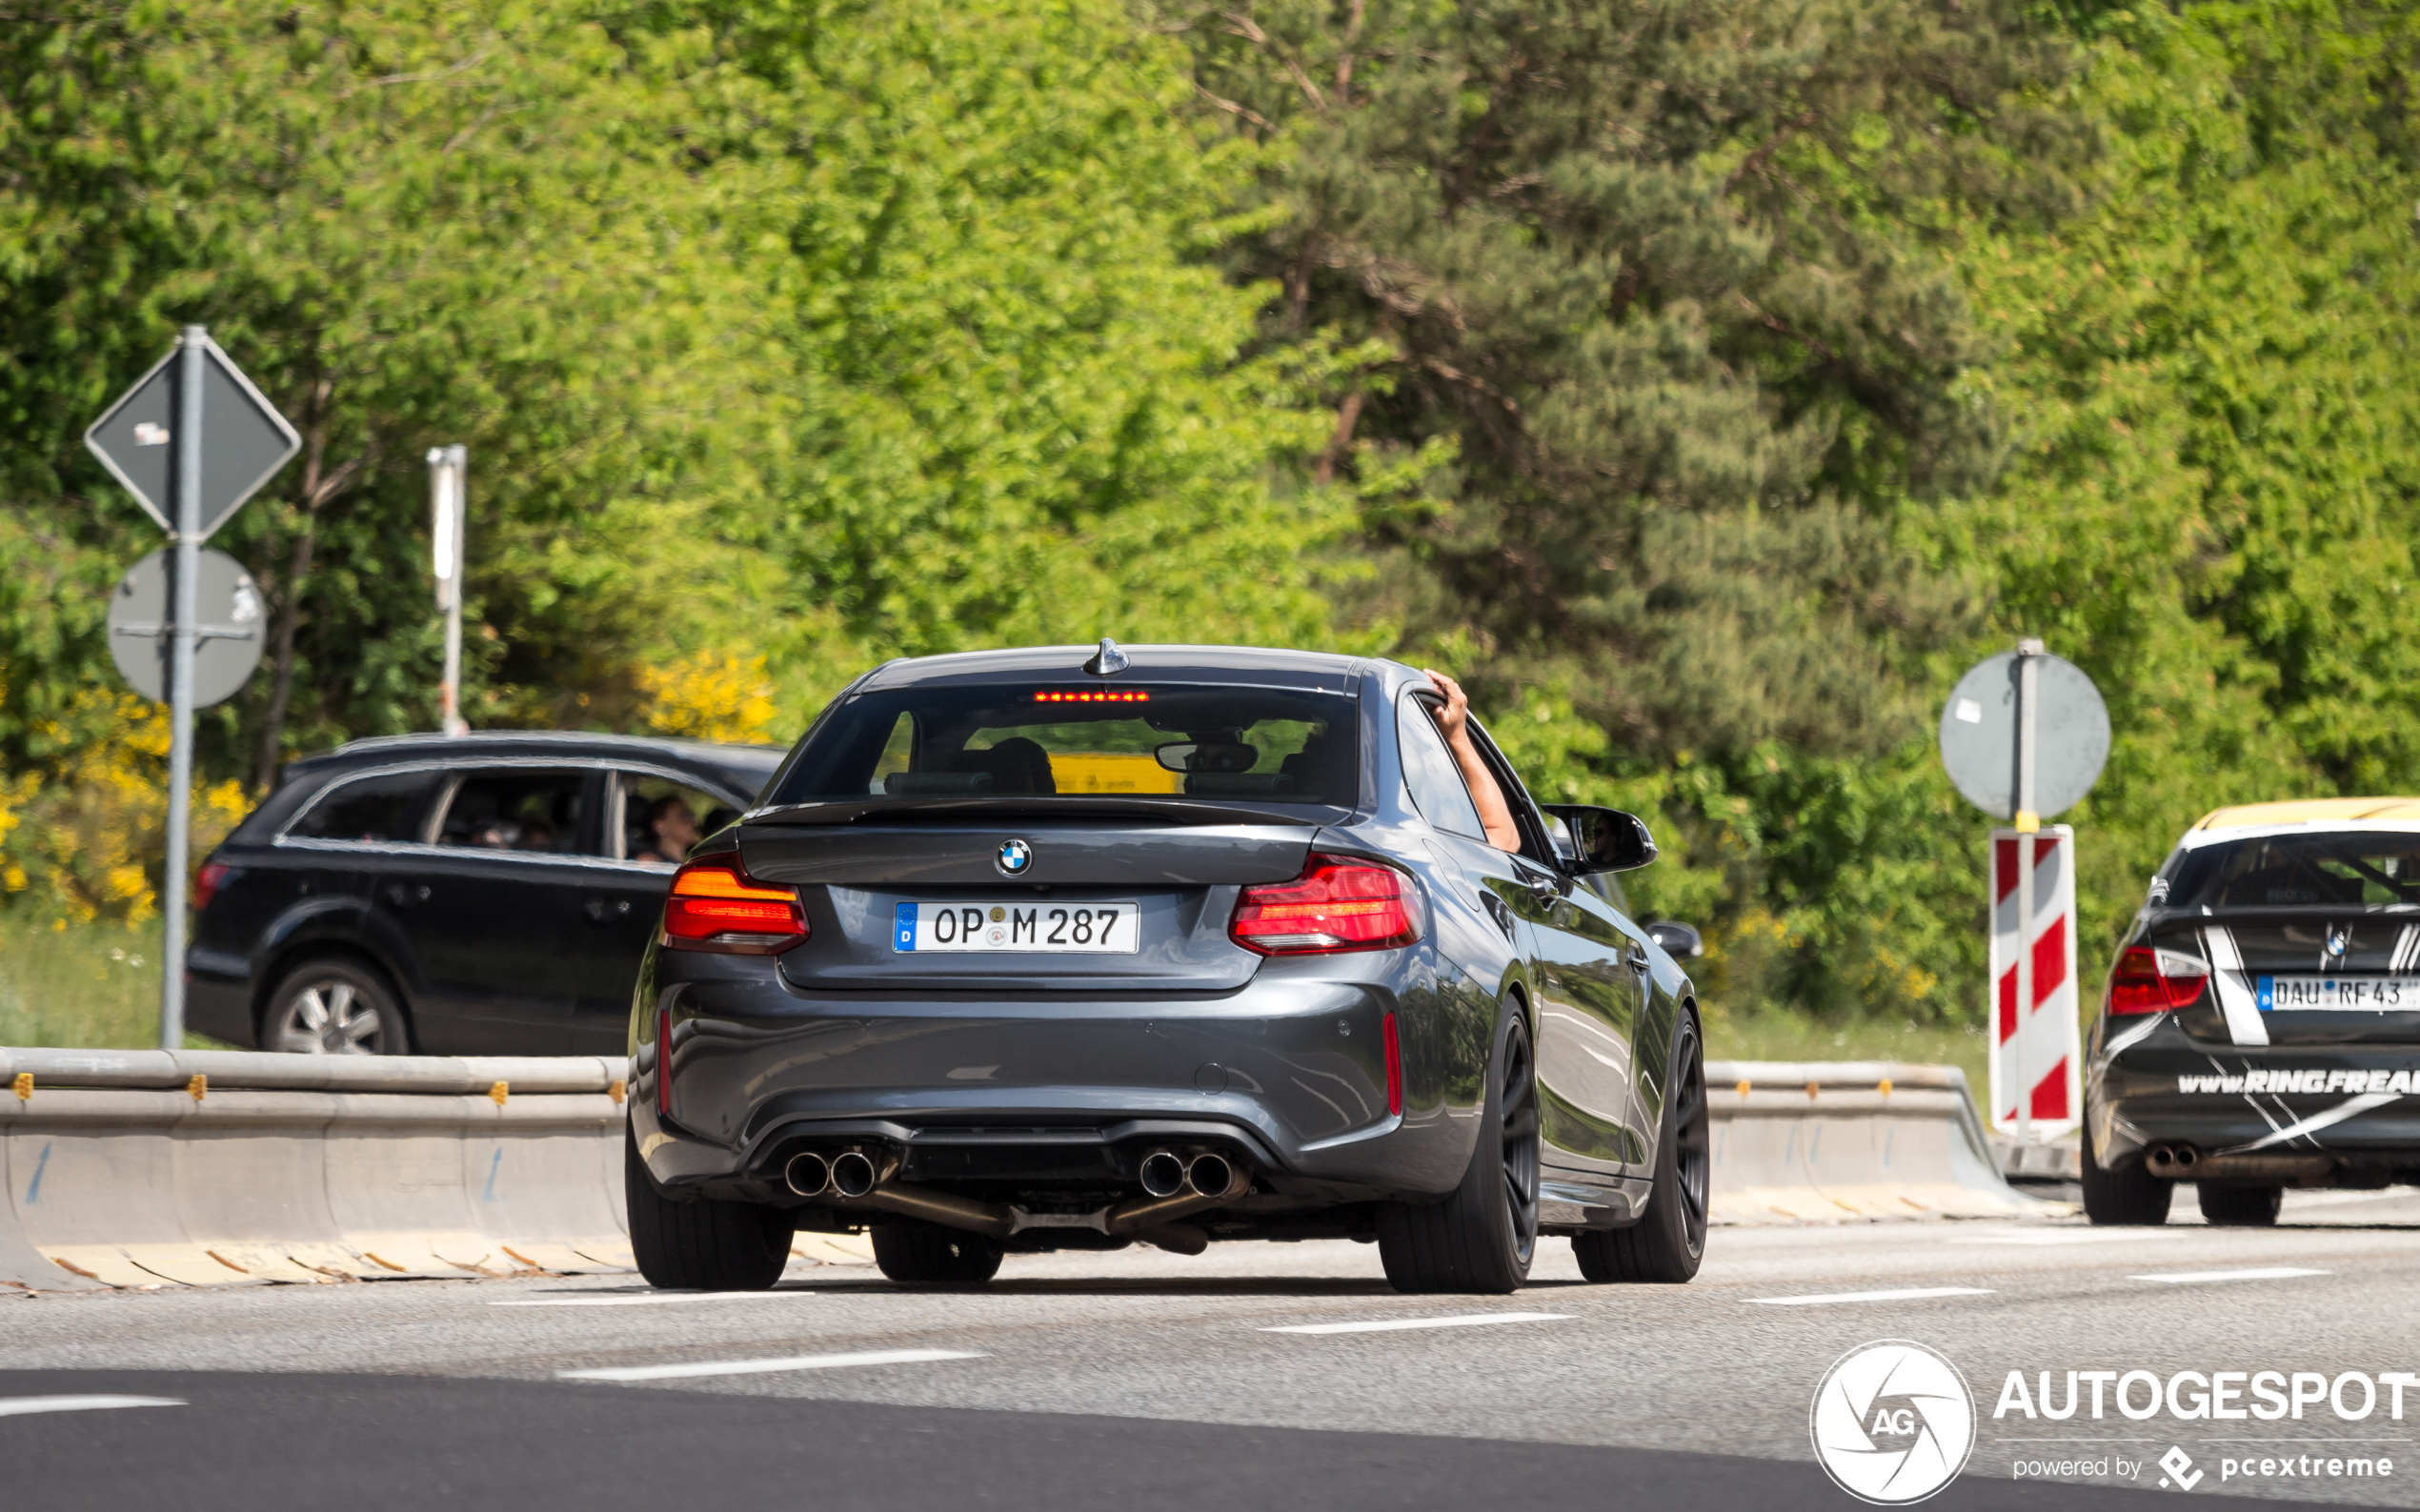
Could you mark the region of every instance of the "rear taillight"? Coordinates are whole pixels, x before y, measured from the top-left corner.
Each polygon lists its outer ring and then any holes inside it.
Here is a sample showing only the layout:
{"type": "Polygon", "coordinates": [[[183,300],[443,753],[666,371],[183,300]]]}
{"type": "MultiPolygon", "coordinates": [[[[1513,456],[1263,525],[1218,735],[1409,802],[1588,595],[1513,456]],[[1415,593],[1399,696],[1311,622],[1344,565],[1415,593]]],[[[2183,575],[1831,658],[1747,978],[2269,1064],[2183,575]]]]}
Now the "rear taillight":
{"type": "Polygon", "coordinates": [[[2107,1011],[2113,1015],[2138,1015],[2169,1011],[2189,1006],[2200,998],[2208,980],[2209,966],[2200,958],[2170,950],[2139,945],[2124,950],[2110,977],[2107,996],[2107,1011]]]}
{"type": "Polygon", "coordinates": [[[210,905],[219,888],[232,876],[232,868],[227,864],[211,861],[204,864],[198,869],[192,894],[192,907],[197,913],[210,905]]]}
{"type": "Polygon", "coordinates": [[[796,889],[763,884],[747,876],[736,858],[725,856],[691,862],[680,869],[672,882],[663,916],[660,941],[664,948],[769,956],[790,948],[808,938],[810,930],[796,889]]]}
{"type": "Polygon", "coordinates": [[[1419,901],[1408,877],[1391,868],[1347,857],[1312,855],[1301,877],[1290,882],[1244,887],[1231,923],[1230,937],[1246,948],[1264,955],[1289,955],[1387,948],[1412,943],[1420,937],[1419,901]]]}
{"type": "Polygon", "coordinates": [[[1402,1107],[1402,1075],[1396,1015],[1389,1013],[1384,1016],[1382,1023],[1382,1038],[1386,1075],[1388,1110],[1390,1115],[1401,1115],[1402,1107]]]}

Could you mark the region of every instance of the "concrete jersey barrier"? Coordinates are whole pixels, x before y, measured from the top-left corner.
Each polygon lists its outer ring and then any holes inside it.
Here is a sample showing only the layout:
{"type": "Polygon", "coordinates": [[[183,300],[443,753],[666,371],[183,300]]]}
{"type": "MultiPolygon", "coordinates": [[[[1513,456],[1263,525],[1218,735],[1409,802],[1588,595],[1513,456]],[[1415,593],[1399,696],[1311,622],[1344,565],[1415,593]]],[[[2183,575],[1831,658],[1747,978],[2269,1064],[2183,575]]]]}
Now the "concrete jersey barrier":
{"type": "Polygon", "coordinates": [[[1708,1061],[1705,1070],[1711,1122],[1711,1214],[1718,1222],[1761,1223],[1920,1218],[2045,1217],[2069,1210],[2013,1191],[2003,1177],[1960,1068],[1889,1062],[1777,1062],[1708,1061]]]}
{"type": "MultiPolygon", "coordinates": [[[[0,1282],[42,1290],[631,1270],[621,1183],[626,1062],[619,1058],[313,1057],[243,1052],[0,1049],[0,1282]]],[[[1883,1218],[2039,1216],[2063,1209],[2014,1193],[2001,1178],[1960,1071],[1902,1064],[1709,1062],[1713,1215],[1719,1222],[1759,1223],[1883,1218]]],[[[864,1239],[800,1234],[793,1254],[820,1262],[865,1263],[872,1256],[864,1239]]]]}
{"type": "Polygon", "coordinates": [[[0,1049],[0,1163],[9,1190],[0,1218],[0,1280],[40,1289],[219,1284],[630,1268],[619,1151],[626,1064],[617,1058],[330,1058],[234,1052],[136,1052],[0,1049]]]}

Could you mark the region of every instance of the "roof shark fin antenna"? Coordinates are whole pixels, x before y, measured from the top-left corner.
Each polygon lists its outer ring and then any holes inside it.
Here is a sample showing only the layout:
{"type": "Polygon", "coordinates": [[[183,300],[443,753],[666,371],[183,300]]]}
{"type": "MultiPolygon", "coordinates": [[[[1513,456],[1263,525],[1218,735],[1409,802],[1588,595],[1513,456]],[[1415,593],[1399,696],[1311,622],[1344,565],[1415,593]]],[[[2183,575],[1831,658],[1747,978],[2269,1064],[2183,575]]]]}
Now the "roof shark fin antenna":
{"type": "Polygon", "coordinates": [[[1119,649],[1112,638],[1105,636],[1100,639],[1097,653],[1081,664],[1081,670],[1096,676],[1108,676],[1126,670],[1130,664],[1128,656],[1119,649]]]}

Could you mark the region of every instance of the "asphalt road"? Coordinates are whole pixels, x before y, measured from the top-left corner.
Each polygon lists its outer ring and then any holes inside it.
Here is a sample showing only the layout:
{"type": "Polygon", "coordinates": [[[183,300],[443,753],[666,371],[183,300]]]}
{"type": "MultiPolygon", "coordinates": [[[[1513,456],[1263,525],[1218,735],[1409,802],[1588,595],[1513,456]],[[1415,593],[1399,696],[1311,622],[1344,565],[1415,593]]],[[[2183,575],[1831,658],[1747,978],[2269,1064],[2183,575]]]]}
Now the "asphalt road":
{"type": "Polygon", "coordinates": [[[2093,1230],[2075,1222],[1904,1223],[1716,1231],[1704,1275],[1686,1288],[1583,1284],[1563,1241],[1547,1242],[1534,1285],[1511,1299],[1403,1298],[1386,1288],[1372,1248],[1344,1243],[1220,1245],[1197,1260],[1148,1252],[1012,1259],[996,1283],[974,1292],[896,1288],[863,1266],[796,1267],[776,1293],[736,1298],[651,1294],[628,1278],[554,1278],[71,1295],[0,1300],[0,1485],[8,1504],[34,1506],[618,1508],[764,1498],[873,1508],[1124,1508],[1218,1503],[1342,1509],[1543,1503],[1623,1508],[1853,1507],[1813,1462],[1807,1421],[1816,1383],[1843,1352],[1882,1338],[1923,1342],[1956,1363],[1981,1419],[1967,1470],[1931,1507],[2144,1507],[2189,1496],[2160,1462],[2172,1447],[2190,1496],[2420,1506],[2420,1382],[2393,1418],[2389,1390],[2340,1379],[2420,1370],[2420,1193],[2297,1195],[2277,1230],[2093,1230]],[[2299,1418],[2217,1421],[2081,1410],[2064,1421],[2000,1409],[2010,1370],[2063,1398],[2067,1371],[2315,1375],[2299,1418]],[[43,1400],[98,1395],[180,1403],[75,1408],[43,1400]],[[2036,1461],[2066,1463],[2049,1481],[2017,1473],[2036,1461]]]}

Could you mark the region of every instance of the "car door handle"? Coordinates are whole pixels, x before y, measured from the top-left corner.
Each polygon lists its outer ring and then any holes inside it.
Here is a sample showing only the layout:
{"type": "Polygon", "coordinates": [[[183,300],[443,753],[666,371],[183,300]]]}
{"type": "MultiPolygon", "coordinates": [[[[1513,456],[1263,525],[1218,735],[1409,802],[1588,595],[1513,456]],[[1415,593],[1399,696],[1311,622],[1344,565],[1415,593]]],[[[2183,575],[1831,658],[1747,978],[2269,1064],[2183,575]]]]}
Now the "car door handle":
{"type": "Polygon", "coordinates": [[[591,897],[584,903],[584,911],[591,920],[600,922],[609,917],[624,917],[628,915],[631,905],[627,899],[612,900],[601,897],[591,897]]]}
{"type": "Polygon", "coordinates": [[[391,905],[399,909],[410,908],[428,899],[431,895],[431,888],[425,884],[414,886],[399,883],[391,883],[384,890],[384,895],[391,905]]]}
{"type": "Polygon", "coordinates": [[[1651,965],[1650,958],[1643,946],[1634,940],[1629,945],[1625,958],[1625,963],[1632,971],[1642,974],[1647,973],[1651,965]]]}
{"type": "Polygon", "coordinates": [[[1544,874],[1523,872],[1520,878],[1539,902],[1550,904],[1560,900],[1563,895],[1563,887],[1560,879],[1544,874]]]}

